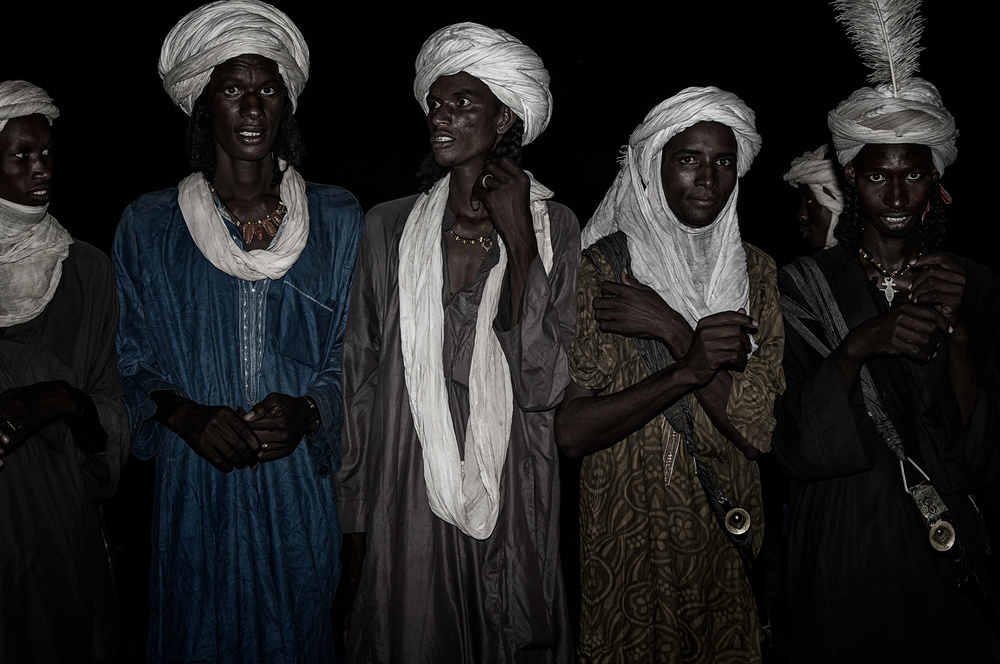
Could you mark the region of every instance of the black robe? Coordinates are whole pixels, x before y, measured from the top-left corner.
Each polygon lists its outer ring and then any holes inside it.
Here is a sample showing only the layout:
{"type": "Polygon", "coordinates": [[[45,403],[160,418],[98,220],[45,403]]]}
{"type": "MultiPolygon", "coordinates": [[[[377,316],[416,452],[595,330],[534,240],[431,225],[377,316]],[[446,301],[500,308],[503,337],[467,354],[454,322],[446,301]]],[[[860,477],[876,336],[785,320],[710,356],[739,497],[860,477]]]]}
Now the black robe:
{"type": "Polygon", "coordinates": [[[67,426],[61,421],[45,427],[4,458],[5,467],[0,471],[0,662],[109,662],[116,656],[119,620],[111,552],[100,503],[113,495],[129,450],[128,426],[115,350],[118,313],[111,263],[102,252],[77,240],[64,262],[61,279],[51,301],[35,319],[0,330],[0,391],[51,380],[64,380],[92,398],[108,440],[104,454],[89,454],[76,445],[67,426]]]}
{"type": "MultiPolygon", "coordinates": [[[[822,359],[786,321],[785,373],[788,388],[779,402],[773,453],[790,477],[789,638],[792,661],[815,662],[880,661],[930,661],[975,662],[987,659],[988,635],[968,592],[957,589],[955,570],[951,558],[930,548],[927,530],[904,487],[899,463],[875,430],[858,388],[846,396],[832,361],[822,359]]],[[[867,364],[885,409],[904,442],[905,451],[929,476],[950,510],[951,520],[969,559],[984,573],[985,539],[983,523],[968,496],[992,483],[1000,467],[1000,451],[996,450],[998,415],[997,365],[1000,288],[996,274],[978,264],[959,259],[966,272],[967,283],[962,310],[971,331],[972,347],[980,373],[981,389],[970,421],[965,428],[947,374],[947,346],[943,343],[936,357],[924,366],[905,358],[873,360],[867,364]]],[[[850,329],[888,309],[884,295],[869,282],[853,254],[838,246],[815,255],[850,329]]],[[[786,269],[778,277],[782,294],[803,302],[786,269]]],[[[907,463],[907,484],[916,484],[919,474],[907,463]]]]}

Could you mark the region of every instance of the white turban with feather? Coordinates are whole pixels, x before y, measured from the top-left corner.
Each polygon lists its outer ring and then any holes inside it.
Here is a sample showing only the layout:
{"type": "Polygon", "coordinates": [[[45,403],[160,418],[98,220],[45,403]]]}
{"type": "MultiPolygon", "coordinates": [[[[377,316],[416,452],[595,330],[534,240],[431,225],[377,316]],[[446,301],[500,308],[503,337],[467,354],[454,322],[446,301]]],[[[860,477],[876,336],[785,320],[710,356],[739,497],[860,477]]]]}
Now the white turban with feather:
{"type": "Polygon", "coordinates": [[[955,161],[957,154],[956,140],[958,133],[953,116],[944,108],[939,92],[933,84],[923,79],[914,77],[901,84],[894,93],[892,85],[882,84],[857,90],[828,114],[828,124],[840,164],[845,165],[853,159],[865,144],[915,144],[929,146],[935,167],[942,176],[946,167],[955,161]]]}
{"type": "Polygon", "coordinates": [[[287,15],[271,5],[257,0],[220,0],[202,6],[189,13],[174,26],[162,45],[158,69],[164,88],[175,104],[190,116],[194,104],[208,83],[214,68],[232,58],[247,54],[260,55],[276,62],[292,103],[293,111],[308,78],[309,66],[309,51],[302,34],[287,15]]]}
{"type": "Polygon", "coordinates": [[[482,81],[502,103],[509,107],[525,124],[523,144],[529,144],[544,131],[552,115],[552,97],[549,89],[550,77],[540,57],[529,47],[505,31],[491,28],[473,22],[464,22],[445,27],[432,34],[424,43],[416,59],[416,76],[413,87],[414,95],[424,111],[428,112],[426,99],[430,86],[440,77],[465,72],[482,81]]]}
{"type": "Polygon", "coordinates": [[[715,221],[704,227],[694,228],[682,223],[666,203],[661,176],[662,152],[666,143],[677,134],[699,122],[716,122],[732,128],[737,144],[737,175],[742,177],[761,148],[761,139],[755,128],[755,114],[742,100],[732,93],[711,86],[687,88],[656,106],[632,134],[624,155],[619,175],[583,231],[582,244],[586,246],[620,229],[627,235],[633,276],[653,289],[694,328],[702,317],[719,312],[749,307],[749,283],[737,215],[738,183],[715,221]]]}

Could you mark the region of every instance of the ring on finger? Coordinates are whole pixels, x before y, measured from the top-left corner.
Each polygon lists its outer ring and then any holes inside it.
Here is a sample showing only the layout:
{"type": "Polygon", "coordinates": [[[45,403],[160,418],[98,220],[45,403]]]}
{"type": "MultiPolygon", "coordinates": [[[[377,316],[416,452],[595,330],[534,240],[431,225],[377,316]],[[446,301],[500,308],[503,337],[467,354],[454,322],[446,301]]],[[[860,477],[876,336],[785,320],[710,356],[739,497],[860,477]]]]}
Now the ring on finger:
{"type": "Polygon", "coordinates": [[[481,181],[481,184],[483,188],[487,188],[486,182],[488,177],[489,178],[493,178],[494,176],[489,173],[485,173],[481,181]]]}

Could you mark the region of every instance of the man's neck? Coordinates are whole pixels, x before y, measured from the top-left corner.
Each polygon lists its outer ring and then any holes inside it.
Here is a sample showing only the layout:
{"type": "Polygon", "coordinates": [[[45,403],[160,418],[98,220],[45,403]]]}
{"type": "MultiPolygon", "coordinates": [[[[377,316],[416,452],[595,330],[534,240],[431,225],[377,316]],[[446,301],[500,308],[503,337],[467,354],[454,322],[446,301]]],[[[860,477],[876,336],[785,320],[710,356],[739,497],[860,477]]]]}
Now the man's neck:
{"type": "Polygon", "coordinates": [[[482,174],[482,170],[466,166],[451,168],[447,206],[456,217],[456,232],[469,236],[487,234],[492,227],[489,214],[482,202],[477,202],[478,209],[474,209],[471,197],[473,188],[482,174]]]}
{"type": "Polygon", "coordinates": [[[259,161],[246,161],[223,158],[218,159],[215,174],[214,186],[221,199],[228,203],[233,200],[252,201],[262,196],[274,193],[271,184],[273,177],[273,158],[269,156],[259,161]]]}

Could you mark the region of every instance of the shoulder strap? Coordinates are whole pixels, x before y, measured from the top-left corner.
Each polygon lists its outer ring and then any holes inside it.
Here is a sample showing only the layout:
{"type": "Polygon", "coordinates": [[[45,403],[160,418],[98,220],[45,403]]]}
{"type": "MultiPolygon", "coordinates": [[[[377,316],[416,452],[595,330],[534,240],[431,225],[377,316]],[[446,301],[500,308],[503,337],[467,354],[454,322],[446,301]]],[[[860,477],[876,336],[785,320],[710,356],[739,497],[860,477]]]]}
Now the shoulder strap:
{"type": "MultiPolygon", "coordinates": [[[[802,297],[802,305],[782,293],[781,299],[782,311],[786,321],[797,331],[804,340],[825,358],[842,342],[848,331],[846,322],[825,276],[813,258],[803,256],[781,270],[794,282],[802,297]],[[806,320],[819,323],[825,336],[825,342],[807,327],[806,320]]],[[[868,411],[880,435],[893,454],[902,461],[906,459],[900,436],[885,411],[867,366],[863,366],[860,373],[862,393],[868,411]]]]}

